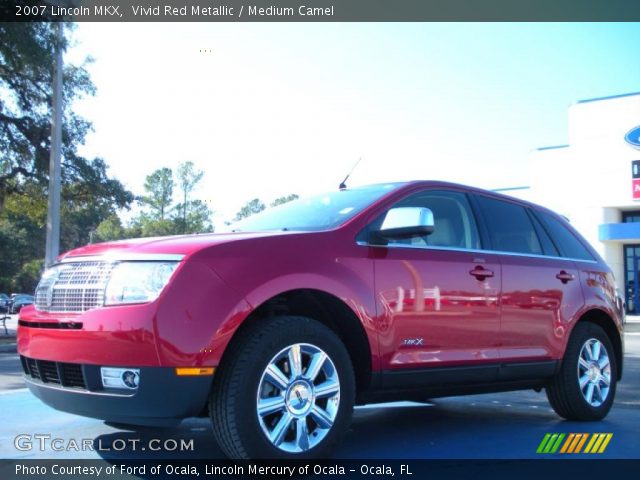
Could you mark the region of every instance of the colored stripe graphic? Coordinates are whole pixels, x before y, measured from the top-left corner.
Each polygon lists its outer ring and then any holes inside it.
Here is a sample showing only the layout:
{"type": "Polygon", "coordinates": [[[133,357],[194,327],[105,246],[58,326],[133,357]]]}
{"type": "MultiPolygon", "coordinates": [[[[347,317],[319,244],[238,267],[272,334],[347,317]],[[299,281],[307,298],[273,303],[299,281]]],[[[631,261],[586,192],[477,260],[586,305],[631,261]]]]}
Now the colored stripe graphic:
{"type": "Polygon", "coordinates": [[[554,453],[557,451],[566,435],[567,434],[546,434],[539,446],[536,453],[554,453]]]}
{"type": "Polygon", "coordinates": [[[560,452],[561,453],[567,453],[568,450],[570,445],[573,443],[576,436],[576,434],[574,433],[570,433],[568,437],[563,446],[560,452]]]}
{"type": "Polygon", "coordinates": [[[560,446],[561,443],[564,438],[565,438],[566,434],[562,433],[564,434],[560,434],[557,439],[550,452],[551,453],[556,453],[556,452],[560,446]]]}
{"type": "Polygon", "coordinates": [[[613,435],[612,433],[608,433],[598,452],[599,453],[603,453],[608,445],[613,435]]]}
{"type": "Polygon", "coordinates": [[[575,451],[572,453],[580,453],[580,452],[589,436],[590,435],[585,433],[580,435],[582,435],[582,437],[577,446],[576,447],[575,451]]]}
{"type": "Polygon", "coordinates": [[[572,433],[567,440],[560,453],[579,453],[581,448],[589,434],[572,433]]]}
{"type": "Polygon", "coordinates": [[[535,453],[550,454],[558,453],[563,454],[574,454],[585,453],[592,454],[604,452],[612,438],[613,433],[598,433],[590,434],[586,433],[554,434],[549,433],[545,435],[535,453]],[[586,448],[582,451],[586,442],[587,444],[586,448]]]}
{"type": "Polygon", "coordinates": [[[584,451],[584,453],[590,453],[592,447],[595,443],[597,440],[599,436],[599,434],[593,434],[584,451]]]}
{"type": "Polygon", "coordinates": [[[543,451],[543,453],[552,453],[551,450],[558,436],[558,434],[552,434],[543,451]]]}
{"type": "Polygon", "coordinates": [[[592,453],[590,454],[599,453],[603,453],[605,450],[612,437],[612,433],[602,433],[598,434],[593,434],[594,439],[591,440],[584,453],[592,453]]]}
{"type": "Polygon", "coordinates": [[[543,453],[544,448],[546,444],[551,436],[551,434],[546,434],[544,437],[537,450],[536,453],[543,453]]]}

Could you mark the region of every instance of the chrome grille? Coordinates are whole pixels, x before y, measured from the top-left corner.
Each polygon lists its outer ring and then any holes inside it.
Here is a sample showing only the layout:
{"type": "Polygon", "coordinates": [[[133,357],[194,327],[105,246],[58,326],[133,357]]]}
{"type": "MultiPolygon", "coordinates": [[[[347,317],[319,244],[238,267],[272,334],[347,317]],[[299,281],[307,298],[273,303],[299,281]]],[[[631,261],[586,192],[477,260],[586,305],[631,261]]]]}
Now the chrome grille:
{"type": "Polygon", "coordinates": [[[110,272],[116,264],[115,262],[95,261],[73,262],[56,265],[47,271],[36,288],[35,303],[36,309],[41,311],[65,313],[82,312],[102,306],[104,299],[104,293],[110,272]]]}

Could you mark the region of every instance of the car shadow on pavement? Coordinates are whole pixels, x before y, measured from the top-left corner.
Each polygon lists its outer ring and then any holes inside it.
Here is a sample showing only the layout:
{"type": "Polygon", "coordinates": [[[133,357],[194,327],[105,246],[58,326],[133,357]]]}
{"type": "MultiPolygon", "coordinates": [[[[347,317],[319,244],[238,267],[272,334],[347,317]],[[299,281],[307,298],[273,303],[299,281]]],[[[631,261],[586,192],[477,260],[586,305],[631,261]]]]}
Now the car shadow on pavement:
{"type": "MultiPolygon", "coordinates": [[[[638,458],[637,451],[640,446],[637,438],[640,374],[640,356],[626,356],[623,381],[619,384],[614,406],[608,417],[599,422],[574,422],[563,420],[552,411],[544,392],[522,391],[437,399],[425,403],[403,402],[359,407],[355,409],[352,425],[334,456],[343,459],[507,459],[541,458],[536,450],[545,433],[553,432],[614,432],[616,441],[599,458],[638,458]]],[[[94,449],[104,460],[131,459],[223,459],[224,455],[215,442],[208,418],[185,420],[176,428],[128,428],[112,425],[122,430],[98,436],[94,440],[94,449]],[[192,449],[182,449],[181,445],[192,445],[192,449]]]]}
{"type": "Polygon", "coordinates": [[[120,429],[120,431],[100,435],[94,439],[93,446],[96,453],[106,460],[143,459],[224,459],[225,457],[214,439],[209,420],[205,418],[198,419],[194,418],[183,421],[178,427],[172,428],[129,426],[107,423],[109,426],[120,429]]]}

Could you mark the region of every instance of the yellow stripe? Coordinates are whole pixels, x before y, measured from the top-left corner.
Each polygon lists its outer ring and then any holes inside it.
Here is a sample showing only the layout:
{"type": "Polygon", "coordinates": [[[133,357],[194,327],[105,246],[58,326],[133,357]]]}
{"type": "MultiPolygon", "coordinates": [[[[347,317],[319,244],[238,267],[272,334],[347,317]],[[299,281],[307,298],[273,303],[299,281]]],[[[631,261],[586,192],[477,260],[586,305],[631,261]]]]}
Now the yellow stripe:
{"type": "Polygon", "coordinates": [[[566,453],[567,450],[569,445],[572,441],[576,435],[577,434],[571,433],[568,437],[560,451],[560,453],[566,453]]]}
{"type": "Polygon", "coordinates": [[[606,438],[602,444],[598,452],[599,453],[603,453],[605,450],[612,437],[612,433],[608,433],[610,434],[606,434],[606,438]]]}
{"type": "Polygon", "coordinates": [[[598,453],[597,452],[601,444],[605,438],[606,436],[606,434],[598,434],[598,438],[596,442],[593,446],[590,452],[592,454],[598,453]]]}
{"type": "Polygon", "coordinates": [[[577,446],[575,452],[573,453],[580,453],[581,450],[584,444],[589,436],[588,434],[582,434],[582,436],[581,440],[577,446]]]}
{"type": "Polygon", "coordinates": [[[597,434],[593,434],[591,437],[591,438],[584,451],[584,453],[590,453],[591,448],[592,446],[595,442],[597,440],[598,436],[597,434]]]}

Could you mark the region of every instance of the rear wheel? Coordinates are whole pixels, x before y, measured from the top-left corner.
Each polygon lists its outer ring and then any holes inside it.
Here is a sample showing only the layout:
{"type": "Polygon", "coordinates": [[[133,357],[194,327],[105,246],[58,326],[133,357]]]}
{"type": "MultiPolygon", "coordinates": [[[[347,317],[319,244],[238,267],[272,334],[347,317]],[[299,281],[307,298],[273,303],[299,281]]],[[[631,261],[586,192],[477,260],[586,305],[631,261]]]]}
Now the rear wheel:
{"type": "Polygon", "coordinates": [[[309,318],[288,316],[264,320],[243,333],[239,340],[230,346],[231,350],[218,371],[210,399],[210,410],[215,436],[224,452],[232,458],[315,458],[328,456],[345,433],[351,419],[355,394],[353,369],[346,349],[336,334],[325,326],[309,318]]]}
{"type": "Polygon", "coordinates": [[[605,417],[611,408],[615,396],[617,377],[617,367],[613,347],[608,337],[602,328],[593,323],[585,322],[576,325],[569,341],[560,372],[546,389],[548,400],[557,414],[569,420],[590,421],[599,420],[605,417]]]}

